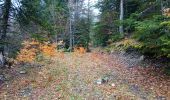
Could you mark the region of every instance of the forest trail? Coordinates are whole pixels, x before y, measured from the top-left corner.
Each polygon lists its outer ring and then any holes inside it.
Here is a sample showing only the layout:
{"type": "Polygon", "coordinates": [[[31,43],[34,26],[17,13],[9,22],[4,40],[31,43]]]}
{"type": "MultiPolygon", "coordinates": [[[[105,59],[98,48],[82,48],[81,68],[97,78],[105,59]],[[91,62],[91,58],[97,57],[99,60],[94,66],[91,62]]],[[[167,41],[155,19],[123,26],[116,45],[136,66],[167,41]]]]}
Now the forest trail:
{"type": "Polygon", "coordinates": [[[155,75],[155,69],[151,69],[149,68],[144,70],[137,67],[133,68],[128,68],[124,62],[122,58],[115,54],[110,55],[108,54],[96,52],[81,54],[73,53],[58,53],[58,55],[45,63],[41,66],[37,66],[27,67],[23,68],[28,72],[24,74],[20,74],[16,73],[22,68],[16,68],[9,72],[18,77],[13,79],[13,82],[6,82],[4,86],[1,88],[0,99],[5,100],[169,100],[170,96],[168,92],[170,91],[168,86],[170,86],[168,77],[157,75],[155,75]],[[103,78],[107,78],[109,82],[104,82],[101,84],[97,84],[98,80],[103,78]]]}

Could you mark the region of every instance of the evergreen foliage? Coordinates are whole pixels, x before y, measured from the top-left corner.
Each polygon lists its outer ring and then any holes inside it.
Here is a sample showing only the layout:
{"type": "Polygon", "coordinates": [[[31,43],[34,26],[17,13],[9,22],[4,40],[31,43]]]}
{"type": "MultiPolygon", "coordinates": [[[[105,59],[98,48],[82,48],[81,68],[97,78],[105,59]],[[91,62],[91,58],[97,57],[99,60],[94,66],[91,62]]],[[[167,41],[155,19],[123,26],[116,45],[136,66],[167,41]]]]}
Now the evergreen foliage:
{"type": "Polygon", "coordinates": [[[75,37],[75,41],[76,39],[75,44],[77,46],[82,46],[86,48],[88,48],[89,43],[90,41],[89,32],[90,32],[88,19],[86,18],[82,18],[78,21],[77,22],[75,28],[75,35],[74,33],[75,37]]]}
{"type": "Polygon", "coordinates": [[[122,21],[119,21],[118,15],[120,14],[119,9],[120,1],[118,0],[102,0],[102,1],[98,3],[97,8],[98,6],[101,12],[99,23],[98,21],[95,26],[95,38],[96,38],[94,43],[103,44],[107,45],[106,43],[111,40],[113,42],[119,41],[123,39],[124,38],[132,38],[141,43],[143,45],[141,46],[134,46],[134,48],[138,49],[145,54],[153,55],[156,57],[161,57],[163,56],[170,57],[170,30],[169,23],[170,19],[168,15],[168,8],[167,10],[165,9],[169,7],[170,4],[168,0],[146,0],[131,0],[125,1],[124,6],[125,11],[123,12],[125,13],[124,18],[126,18],[122,21]],[[121,25],[125,26],[124,27],[124,36],[123,36],[119,33],[117,28],[121,25]],[[115,14],[114,18],[111,13],[115,14]]]}
{"type": "Polygon", "coordinates": [[[27,0],[23,0],[19,3],[21,3],[21,7],[19,9],[17,16],[18,21],[24,30],[26,30],[28,27],[32,27],[33,33],[30,33],[34,36],[33,37],[39,40],[48,40],[52,38],[55,34],[60,33],[64,31],[65,23],[68,16],[67,7],[67,1],[63,1],[47,0],[31,0],[33,1],[27,0]],[[58,24],[59,23],[61,24],[58,24]],[[59,25],[56,25],[57,24],[59,25]]]}

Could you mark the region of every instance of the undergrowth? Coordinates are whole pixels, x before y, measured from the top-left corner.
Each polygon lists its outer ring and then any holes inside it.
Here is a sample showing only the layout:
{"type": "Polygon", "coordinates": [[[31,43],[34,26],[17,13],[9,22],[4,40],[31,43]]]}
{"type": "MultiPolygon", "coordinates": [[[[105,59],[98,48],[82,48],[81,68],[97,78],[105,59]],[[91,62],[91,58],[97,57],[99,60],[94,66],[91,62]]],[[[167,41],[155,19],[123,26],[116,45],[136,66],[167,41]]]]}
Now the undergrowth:
{"type": "Polygon", "coordinates": [[[35,40],[29,40],[31,41],[27,40],[29,41],[24,41],[23,43],[23,47],[18,54],[16,59],[20,62],[32,62],[36,60],[40,61],[40,60],[44,58],[42,57],[52,57],[56,55],[56,46],[55,44],[51,44],[47,42],[45,42],[41,43],[35,40]]]}

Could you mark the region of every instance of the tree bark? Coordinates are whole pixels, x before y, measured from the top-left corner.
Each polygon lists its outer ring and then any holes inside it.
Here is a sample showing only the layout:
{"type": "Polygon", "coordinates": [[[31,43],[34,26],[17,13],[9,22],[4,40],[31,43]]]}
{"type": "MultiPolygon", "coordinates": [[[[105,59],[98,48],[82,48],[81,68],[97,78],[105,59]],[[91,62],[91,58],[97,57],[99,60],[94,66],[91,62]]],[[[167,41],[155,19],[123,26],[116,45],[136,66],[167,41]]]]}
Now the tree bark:
{"type": "Polygon", "coordinates": [[[69,42],[70,45],[69,48],[71,52],[73,49],[73,41],[72,28],[72,15],[71,8],[72,2],[73,1],[69,0],[68,4],[69,12],[69,40],[70,44],[69,42]]]}
{"type": "MultiPolygon", "coordinates": [[[[120,21],[123,21],[124,13],[124,0],[120,0],[120,21]]],[[[124,31],[123,30],[123,25],[119,26],[119,31],[122,35],[124,31]]]]}
{"type": "Polygon", "coordinates": [[[11,5],[11,0],[5,0],[4,6],[3,19],[3,23],[2,28],[3,26],[2,31],[1,39],[3,40],[7,37],[6,36],[8,25],[9,18],[11,5]]]}
{"type": "Polygon", "coordinates": [[[90,0],[88,0],[88,34],[87,47],[86,48],[88,52],[89,50],[89,46],[88,43],[89,45],[90,35],[89,37],[90,33],[90,0]]]}
{"type": "Polygon", "coordinates": [[[1,47],[0,48],[0,66],[3,67],[5,63],[5,54],[4,53],[6,45],[5,43],[6,39],[6,37],[8,26],[9,19],[11,6],[11,0],[5,0],[4,3],[3,13],[2,24],[2,29],[1,33],[2,31],[0,38],[0,39],[2,43],[1,47]]]}

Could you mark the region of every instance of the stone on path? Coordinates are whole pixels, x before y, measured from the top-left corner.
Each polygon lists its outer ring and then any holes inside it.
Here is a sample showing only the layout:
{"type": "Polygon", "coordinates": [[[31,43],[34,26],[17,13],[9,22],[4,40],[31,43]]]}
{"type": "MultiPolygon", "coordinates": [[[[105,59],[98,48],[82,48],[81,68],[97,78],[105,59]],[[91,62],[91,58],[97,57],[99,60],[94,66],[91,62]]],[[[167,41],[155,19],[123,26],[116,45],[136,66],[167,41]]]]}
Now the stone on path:
{"type": "Polygon", "coordinates": [[[22,74],[26,74],[26,71],[24,70],[22,70],[18,73],[22,74]]]}
{"type": "Polygon", "coordinates": [[[3,81],[5,80],[5,76],[1,74],[0,76],[0,80],[3,81]]]}
{"type": "Polygon", "coordinates": [[[109,78],[107,77],[103,77],[105,78],[100,78],[95,82],[100,85],[101,84],[107,83],[109,80],[109,78]]]}
{"type": "Polygon", "coordinates": [[[96,82],[98,85],[102,84],[102,79],[101,78],[96,81],[96,82]]]}
{"type": "Polygon", "coordinates": [[[113,87],[117,86],[113,83],[110,85],[113,87]]]}
{"type": "Polygon", "coordinates": [[[23,89],[19,92],[19,95],[25,97],[30,96],[32,91],[32,87],[29,86],[23,89]]]}

